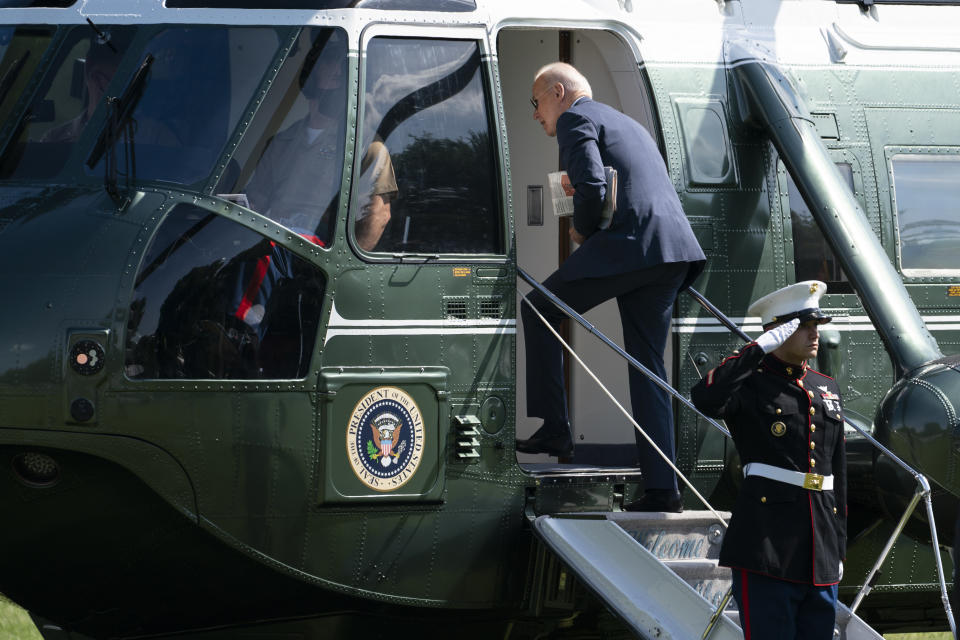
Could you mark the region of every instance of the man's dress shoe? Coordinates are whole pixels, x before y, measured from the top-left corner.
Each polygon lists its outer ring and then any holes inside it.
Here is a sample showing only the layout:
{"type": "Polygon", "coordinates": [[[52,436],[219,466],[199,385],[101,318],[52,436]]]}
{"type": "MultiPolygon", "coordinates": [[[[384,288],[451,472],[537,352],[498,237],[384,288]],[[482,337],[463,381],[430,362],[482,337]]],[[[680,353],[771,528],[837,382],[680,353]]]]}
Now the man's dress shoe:
{"type": "Polygon", "coordinates": [[[630,503],[624,506],[624,511],[639,512],[669,512],[680,513],[683,511],[682,500],[679,492],[671,489],[651,489],[646,491],[641,499],[630,503]]]}
{"type": "Polygon", "coordinates": [[[574,446],[569,423],[544,423],[529,439],[516,439],[516,448],[518,452],[527,453],[546,453],[552,456],[567,458],[573,456],[574,446]]]}

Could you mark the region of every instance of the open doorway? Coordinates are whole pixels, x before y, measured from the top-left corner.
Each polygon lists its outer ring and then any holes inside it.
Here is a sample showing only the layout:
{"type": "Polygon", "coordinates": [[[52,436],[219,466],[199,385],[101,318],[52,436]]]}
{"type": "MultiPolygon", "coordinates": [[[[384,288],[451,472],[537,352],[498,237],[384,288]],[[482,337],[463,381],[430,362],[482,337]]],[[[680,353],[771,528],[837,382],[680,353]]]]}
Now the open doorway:
{"type": "MultiPolygon", "coordinates": [[[[546,190],[547,173],[559,169],[557,140],[547,137],[532,116],[530,93],[535,72],[544,65],[560,59],[572,63],[589,79],[595,99],[617,108],[647,127],[655,139],[660,140],[652,99],[631,48],[617,35],[608,31],[513,28],[500,31],[497,44],[511,163],[511,187],[514,206],[518,265],[542,282],[574,248],[567,239],[567,221],[556,218],[546,190]]],[[[578,465],[621,467],[636,466],[636,449],[632,425],[577,363],[568,365],[568,395],[576,449],[574,462],[578,465]]],[[[563,336],[628,411],[630,407],[626,361],[573,322],[563,336]]],[[[526,417],[526,361],[524,353],[524,336],[521,328],[517,336],[517,438],[528,438],[540,424],[540,419],[526,417]]],[[[619,345],[623,344],[620,316],[614,299],[586,313],[586,318],[619,345]]],[[[517,460],[525,465],[555,462],[553,457],[520,453],[517,460]]],[[[531,288],[521,281],[518,288],[525,293],[531,288]]],[[[668,341],[667,365],[669,369],[672,358],[668,341]]]]}

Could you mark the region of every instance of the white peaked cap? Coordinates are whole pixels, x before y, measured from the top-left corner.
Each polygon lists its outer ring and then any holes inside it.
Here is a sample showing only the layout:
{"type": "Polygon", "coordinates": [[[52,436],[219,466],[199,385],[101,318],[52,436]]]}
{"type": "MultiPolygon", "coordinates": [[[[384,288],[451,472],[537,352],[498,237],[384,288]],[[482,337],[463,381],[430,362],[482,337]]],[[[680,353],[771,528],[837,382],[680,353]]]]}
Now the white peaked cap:
{"type": "Polygon", "coordinates": [[[762,297],[751,304],[747,312],[749,316],[760,316],[762,326],[786,321],[799,317],[802,322],[816,318],[821,323],[828,322],[832,319],[820,311],[819,303],[820,299],[827,291],[827,285],[823,282],[815,280],[808,280],[784,287],[762,297]]]}

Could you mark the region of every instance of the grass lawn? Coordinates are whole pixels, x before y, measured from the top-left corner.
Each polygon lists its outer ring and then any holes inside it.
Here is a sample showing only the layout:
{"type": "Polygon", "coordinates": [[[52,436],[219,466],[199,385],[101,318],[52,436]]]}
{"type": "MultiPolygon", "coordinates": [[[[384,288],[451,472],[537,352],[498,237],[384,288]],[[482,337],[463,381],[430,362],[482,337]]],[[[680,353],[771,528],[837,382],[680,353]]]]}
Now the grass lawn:
{"type": "MultiPolygon", "coordinates": [[[[16,605],[0,595],[0,640],[42,640],[42,637],[36,629],[26,612],[16,605]]],[[[884,636],[887,640],[951,640],[951,635],[947,632],[941,633],[891,634],[884,636]]]]}
{"type": "Polygon", "coordinates": [[[4,640],[43,640],[27,613],[15,604],[0,595],[0,637],[4,640]]]}

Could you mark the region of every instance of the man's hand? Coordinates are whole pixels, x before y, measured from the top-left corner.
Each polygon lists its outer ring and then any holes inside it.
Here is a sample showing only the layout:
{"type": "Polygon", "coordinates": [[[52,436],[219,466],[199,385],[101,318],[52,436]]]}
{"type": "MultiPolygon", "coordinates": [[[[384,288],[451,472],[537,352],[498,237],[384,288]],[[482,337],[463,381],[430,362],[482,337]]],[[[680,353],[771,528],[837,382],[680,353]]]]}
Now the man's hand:
{"type": "Polygon", "coordinates": [[[786,323],[777,326],[762,334],[756,341],[765,353],[769,353],[773,351],[783,344],[796,330],[799,326],[800,322],[798,318],[794,319],[786,323]]]}
{"type": "Polygon", "coordinates": [[[569,234],[571,241],[579,245],[581,245],[585,242],[586,238],[582,235],[571,225],[569,228],[569,234]]]}

